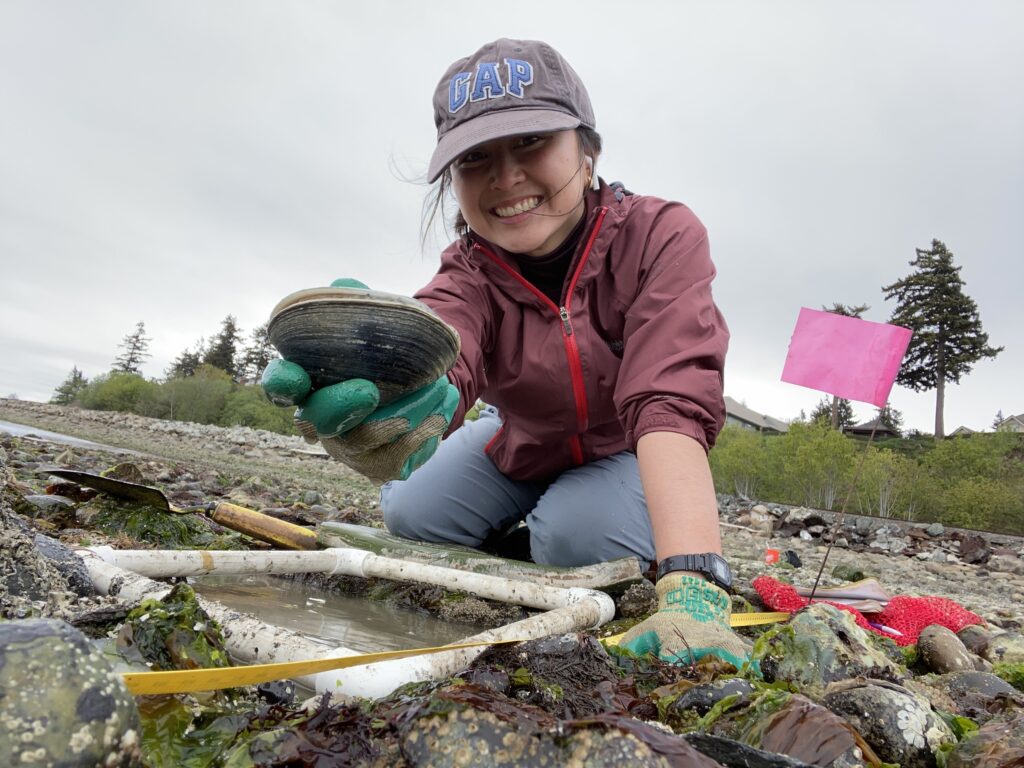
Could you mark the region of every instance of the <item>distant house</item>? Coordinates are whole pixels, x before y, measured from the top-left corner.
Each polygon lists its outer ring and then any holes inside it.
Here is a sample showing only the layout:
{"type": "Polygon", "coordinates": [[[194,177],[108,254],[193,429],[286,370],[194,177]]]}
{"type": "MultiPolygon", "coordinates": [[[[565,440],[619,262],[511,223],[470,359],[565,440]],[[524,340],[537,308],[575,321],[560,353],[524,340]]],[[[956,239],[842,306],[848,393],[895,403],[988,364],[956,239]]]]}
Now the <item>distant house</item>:
{"type": "Polygon", "coordinates": [[[781,434],[788,431],[788,424],[780,420],[759,413],[738,402],[729,396],[724,396],[727,414],[726,424],[767,433],[781,434]]]}
{"type": "Polygon", "coordinates": [[[870,421],[843,429],[844,434],[867,437],[871,435],[873,430],[876,438],[893,437],[899,438],[901,435],[898,431],[893,430],[881,423],[880,419],[876,417],[877,418],[870,421]]]}
{"type": "Polygon", "coordinates": [[[953,437],[966,436],[972,435],[976,433],[976,431],[972,429],[965,426],[959,426],[947,436],[953,437]]]}
{"type": "Polygon", "coordinates": [[[994,426],[997,431],[1024,432],[1024,413],[1006,418],[994,426]]]}

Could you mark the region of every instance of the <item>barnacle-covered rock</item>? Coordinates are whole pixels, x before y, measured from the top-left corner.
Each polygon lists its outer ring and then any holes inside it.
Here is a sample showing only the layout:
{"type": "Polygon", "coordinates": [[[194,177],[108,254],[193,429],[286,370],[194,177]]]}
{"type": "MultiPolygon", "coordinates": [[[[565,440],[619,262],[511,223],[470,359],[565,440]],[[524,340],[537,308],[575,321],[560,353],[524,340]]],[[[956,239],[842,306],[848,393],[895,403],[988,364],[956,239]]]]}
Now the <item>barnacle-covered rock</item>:
{"type": "Polygon", "coordinates": [[[106,659],[79,631],[62,622],[49,619],[0,622],[0,764],[7,766],[21,765],[102,766],[112,767],[141,765],[138,711],[133,698],[106,659]]]}
{"type": "Polygon", "coordinates": [[[898,763],[904,768],[933,768],[936,764],[936,753],[943,745],[955,743],[956,737],[943,720],[934,712],[926,699],[901,686],[883,681],[867,683],[860,681],[846,681],[831,685],[821,701],[826,707],[852,724],[884,761],[898,763]]]}
{"type": "Polygon", "coordinates": [[[269,339],[285,359],[299,365],[309,374],[315,389],[353,378],[368,379],[376,384],[381,394],[381,404],[387,404],[436,380],[451,368],[459,353],[459,335],[425,305],[411,298],[374,290],[343,287],[328,287],[300,291],[283,298],[272,312],[268,327],[269,339]]]}
{"type": "Polygon", "coordinates": [[[51,563],[62,575],[66,580],[70,589],[81,597],[89,597],[97,594],[87,569],[81,558],[61,542],[43,534],[35,534],[34,543],[39,554],[51,563]]]}
{"type": "Polygon", "coordinates": [[[23,618],[54,612],[70,592],[70,587],[58,566],[40,552],[35,536],[21,517],[10,511],[0,499],[0,618],[23,618]]]}
{"type": "Polygon", "coordinates": [[[813,698],[821,694],[829,683],[859,677],[899,681],[904,673],[882,650],[875,639],[857,625],[850,614],[819,602],[794,615],[786,624],[765,633],[755,644],[752,657],[759,662],[762,675],[767,682],[787,681],[803,693],[813,698]]]}
{"type": "Polygon", "coordinates": [[[560,725],[558,719],[534,706],[512,701],[489,689],[463,684],[440,688],[426,698],[406,707],[396,719],[399,723],[401,753],[410,766],[459,767],[588,765],[594,767],[687,765],[696,768],[712,768],[721,764],[705,756],[680,737],[623,715],[602,715],[571,722],[570,729],[560,725]]]}

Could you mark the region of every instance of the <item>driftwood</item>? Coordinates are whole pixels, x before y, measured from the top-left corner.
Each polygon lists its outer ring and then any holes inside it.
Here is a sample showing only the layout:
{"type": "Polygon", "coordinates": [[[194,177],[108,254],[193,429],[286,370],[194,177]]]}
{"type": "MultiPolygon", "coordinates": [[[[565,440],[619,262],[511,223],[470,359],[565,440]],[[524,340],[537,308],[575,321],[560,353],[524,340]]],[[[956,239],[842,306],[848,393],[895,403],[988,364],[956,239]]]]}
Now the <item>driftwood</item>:
{"type": "Polygon", "coordinates": [[[492,575],[562,588],[572,587],[597,589],[613,595],[621,594],[631,585],[643,580],[638,561],[634,558],[626,558],[573,568],[538,565],[534,563],[503,558],[459,545],[418,542],[395,536],[381,529],[336,522],[328,522],[319,525],[318,542],[321,547],[348,547],[366,550],[378,555],[472,572],[492,575]]]}

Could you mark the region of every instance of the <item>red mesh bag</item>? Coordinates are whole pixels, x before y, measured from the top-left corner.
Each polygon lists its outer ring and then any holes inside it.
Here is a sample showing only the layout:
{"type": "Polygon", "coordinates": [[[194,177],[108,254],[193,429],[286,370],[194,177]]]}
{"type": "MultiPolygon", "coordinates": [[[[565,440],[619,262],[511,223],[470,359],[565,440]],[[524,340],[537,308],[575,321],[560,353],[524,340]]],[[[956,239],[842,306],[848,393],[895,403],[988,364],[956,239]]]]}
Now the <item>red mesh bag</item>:
{"type": "MultiPolygon", "coordinates": [[[[882,613],[870,614],[871,622],[861,612],[847,606],[824,600],[817,600],[849,613],[862,628],[893,640],[899,645],[904,646],[916,644],[921,630],[930,624],[939,624],[957,633],[966,626],[974,624],[984,625],[983,618],[947,598],[896,596],[887,605],[882,613]],[[873,623],[893,629],[902,634],[894,635],[876,627],[873,623]]],[[[767,607],[773,610],[793,613],[809,604],[809,600],[797,594],[794,588],[768,576],[759,576],[753,582],[753,586],[767,607]]]]}
{"type": "Polygon", "coordinates": [[[910,645],[916,643],[921,630],[932,624],[938,624],[956,632],[970,625],[984,625],[984,620],[978,615],[966,609],[948,598],[932,596],[921,597],[895,596],[882,612],[876,615],[878,623],[899,631],[903,635],[892,638],[900,645],[910,645]]]}

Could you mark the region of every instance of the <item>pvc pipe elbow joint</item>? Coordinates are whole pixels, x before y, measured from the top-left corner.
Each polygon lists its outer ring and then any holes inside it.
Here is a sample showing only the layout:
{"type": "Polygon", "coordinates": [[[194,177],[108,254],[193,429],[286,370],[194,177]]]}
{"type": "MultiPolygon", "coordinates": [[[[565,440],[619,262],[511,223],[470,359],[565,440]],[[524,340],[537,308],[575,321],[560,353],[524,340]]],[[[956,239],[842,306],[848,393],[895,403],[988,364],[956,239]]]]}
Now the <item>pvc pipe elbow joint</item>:
{"type": "Polygon", "coordinates": [[[595,623],[589,629],[595,629],[610,621],[614,618],[616,608],[613,599],[605,593],[596,590],[574,587],[566,590],[567,595],[566,606],[573,606],[578,605],[589,599],[595,603],[598,617],[595,623]]]}

